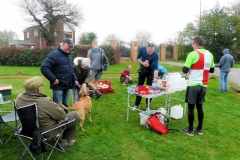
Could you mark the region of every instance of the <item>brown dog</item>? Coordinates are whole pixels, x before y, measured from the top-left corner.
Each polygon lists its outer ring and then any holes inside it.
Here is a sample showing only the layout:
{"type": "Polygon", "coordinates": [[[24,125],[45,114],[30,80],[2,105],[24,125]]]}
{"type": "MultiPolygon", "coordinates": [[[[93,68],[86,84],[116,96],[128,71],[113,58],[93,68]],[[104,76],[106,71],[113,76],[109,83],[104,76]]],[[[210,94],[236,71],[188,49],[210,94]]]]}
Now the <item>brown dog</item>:
{"type": "Polygon", "coordinates": [[[89,91],[86,89],[80,89],[79,94],[81,98],[80,97],[80,101],[76,102],[72,107],[67,107],[62,104],[59,104],[59,106],[65,109],[70,110],[74,110],[79,114],[80,118],[80,129],[84,131],[83,126],[83,124],[85,120],[85,112],[88,112],[89,117],[89,121],[92,122],[91,116],[92,114],[91,115],[92,104],[91,100],[89,96],[89,91]]]}

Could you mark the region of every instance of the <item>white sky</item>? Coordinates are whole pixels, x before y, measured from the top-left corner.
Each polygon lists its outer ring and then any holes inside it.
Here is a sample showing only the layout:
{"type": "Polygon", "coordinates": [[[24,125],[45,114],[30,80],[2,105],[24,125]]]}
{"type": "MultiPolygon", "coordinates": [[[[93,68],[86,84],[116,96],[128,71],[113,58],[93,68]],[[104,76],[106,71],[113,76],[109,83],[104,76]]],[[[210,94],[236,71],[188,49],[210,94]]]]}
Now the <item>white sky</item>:
{"type": "MultiPolygon", "coordinates": [[[[235,0],[81,0],[69,0],[67,1],[81,6],[85,19],[80,26],[81,27],[76,28],[76,41],[82,32],[93,32],[97,34],[99,43],[102,43],[109,34],[116,34],[121,40],[129,42],[135,40],[135,36],[138,31],[150,32],[152,36],[152,40],[155,44],[166,43],[169,39],[173,39],[176,37],[176,33],[183,30],[189,22],[194,22],[200,14],[200,1],[202,10],[208,10],[214,7],[217,1],[220,3],[220,6],[229,6],[235,2],[235,0]]],[[[1,31],[5,29],[13,31],[17,33],[20,39],[23,39],[23,30],[30,26],[28,22],[24,20],[24,15],[16,5],[16,0],[1,0],[0,19],[1,23],[0,28],[1,31]]]]}

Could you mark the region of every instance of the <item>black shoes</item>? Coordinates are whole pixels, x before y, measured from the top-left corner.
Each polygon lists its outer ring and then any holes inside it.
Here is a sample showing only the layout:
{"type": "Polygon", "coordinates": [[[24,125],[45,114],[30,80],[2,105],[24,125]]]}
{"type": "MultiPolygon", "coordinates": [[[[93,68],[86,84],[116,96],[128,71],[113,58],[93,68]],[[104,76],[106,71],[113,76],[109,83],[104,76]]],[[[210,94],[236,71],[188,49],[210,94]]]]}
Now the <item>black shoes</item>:
{"type": "Polygon", "coordinates": [[[100,91],[96,90],[95,89],[96,99],[100,98],[101,95],[102,97],[102,93],[100,91]]]}
{"type": "Polygon", "coordinates": [[[101,97],[102,95],[102,93],[100,91],[96,90],[92,91],[91,91],[89,96],[95,99],[97,99],[101,97]]]}
{"type": "Polygon", "coordinates": [[[202,129],[200,129],[196,127],[195,129],[194,127],[194,131],[196,131],[199,135],[203,135],[203,133],[202,129]]]}
{"type": "Polygon", "coordinates": [[[190,131],[188,127],[185,128],[182,128],[182,131],[188,135],[190,136],[194,136],[194,132],[194,131],[196,132],[200,135],[203,135],[203,133],[202,129],[200,129],[197,127],[192,130],[195,130],[193,131],[190,131]]]}
{"type": "Polygon", "coordinates": [[[187,126],[186,128],[182,128],[182,131],[188,135],[190,136],[194,136],[194,131],[192,130],[191,132],[187,126]]]}
{"type": "Polygon", "coordinates": [[[133,105],[135,106],[131,109],[134,111],[140,109],[140,105],[133,105]]]}

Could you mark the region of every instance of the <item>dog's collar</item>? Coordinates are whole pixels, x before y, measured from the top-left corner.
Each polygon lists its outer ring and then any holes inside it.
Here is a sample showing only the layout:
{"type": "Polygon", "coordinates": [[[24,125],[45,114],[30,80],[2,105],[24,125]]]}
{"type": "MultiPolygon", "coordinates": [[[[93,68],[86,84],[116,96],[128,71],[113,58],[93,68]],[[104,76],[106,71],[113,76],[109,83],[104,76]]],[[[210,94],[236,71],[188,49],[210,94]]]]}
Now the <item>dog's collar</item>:
{"type": "Polygon", "coordinates": [[[88,93],[85,93],[82,89],[79,91],[83,93],[83,97],[88,96],[88,93]]]}

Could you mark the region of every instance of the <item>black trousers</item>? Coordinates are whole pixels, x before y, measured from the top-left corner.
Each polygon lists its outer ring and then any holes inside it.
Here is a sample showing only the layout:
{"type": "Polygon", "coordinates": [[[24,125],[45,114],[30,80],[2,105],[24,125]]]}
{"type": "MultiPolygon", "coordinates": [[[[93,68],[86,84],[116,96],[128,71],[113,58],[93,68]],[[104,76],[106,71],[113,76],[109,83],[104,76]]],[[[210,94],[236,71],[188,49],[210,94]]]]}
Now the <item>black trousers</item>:
{"type": "Polygon", "coordinates": [[[161,80],[162,78],[164,74],[165,73],[160,71],[158,72],[158,76],[161,80]]]}
{"type": "MultiPolygon", "coordinates": [[[[152,84],[154,73],[154,69],[151,67],[150,67],[148,72],[143,72],[140,70],[138,77],[138,85],[144,85],[146,79],[146,85],[147,85],[151,86],[152,84]]],[[[137,95],[136,97],[135,104],[136,105],[140,105],[142,97],[137,95]]],[[[146,98],[146,106],[148,102],[146,98]]],[[[150,99],[150,103],[151,101],[153,99],[150,99]]]]}

